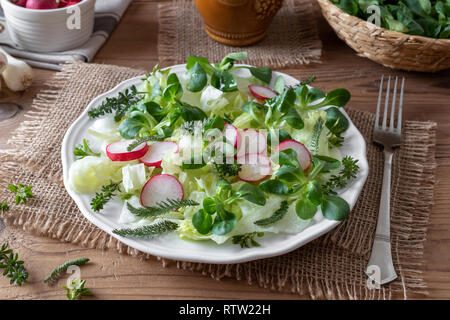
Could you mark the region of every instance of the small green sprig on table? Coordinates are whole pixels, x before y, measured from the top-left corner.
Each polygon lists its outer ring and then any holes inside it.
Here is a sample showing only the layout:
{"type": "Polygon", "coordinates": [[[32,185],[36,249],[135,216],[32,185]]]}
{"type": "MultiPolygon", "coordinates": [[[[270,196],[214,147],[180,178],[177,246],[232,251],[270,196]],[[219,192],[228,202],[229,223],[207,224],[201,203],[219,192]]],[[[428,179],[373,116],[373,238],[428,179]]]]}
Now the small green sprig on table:
{"type": "Polygon", "coordinates": [[[32,186],[30,185],[26,186],[19,182],[18,186],[11,184],[8,185],[8,189],[12,192],[16,194],[15,199],[15,204],[20,204],[21,202],[26,205],[27,203],[27,199],[32,198],[33,196],[32,190],[31,192],[32,186]]]}
{"type": "Polygon", "coordinates": [[[6,201],[2,201],[4,202],[0,202],[0,211],[5,212],[9,210],[9,206],[6,201]]]}
{"type": "Polygon", "coordinates": [[[67,291],[66,295],[69,301],[70,300],[79,300],[84,296],[92,296],[94,295],[90,289],[89,288],[85,288],[85,280],[79,279],[73,279],[69,281],[69,287],[65,286],[62,287],[67,291]]]}
{"type": "Polygon", "coordinates": [[[20,286],[27,281],[28,277],[28,273],[25,268],[23,260],[18,260],[18,254],[13,252],[13,250],[8,248],[10,244],[4,243],[0,249],[0,269],[3,269],[3,275],[10,279],[10,284],[14,284],[20,286]]]}
{"type": "Polygon", "coordinates": [[[65,263],[58,267],[53,270],[50,275],[43,280],[44,283],[53,282],[64,272],[71,266],[80,266],[86,264],[89,260],[89,258],[82,257],[84,258],[81,258],[65,262],[65,263]]]}

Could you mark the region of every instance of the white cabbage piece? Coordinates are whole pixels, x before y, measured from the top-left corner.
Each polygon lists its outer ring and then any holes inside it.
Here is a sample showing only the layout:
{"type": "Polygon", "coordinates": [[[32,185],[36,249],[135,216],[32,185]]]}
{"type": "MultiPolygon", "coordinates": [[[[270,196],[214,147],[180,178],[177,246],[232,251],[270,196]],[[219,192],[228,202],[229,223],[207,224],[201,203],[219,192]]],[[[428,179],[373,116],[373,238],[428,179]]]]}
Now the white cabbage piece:
{"type": "Polygon", "coordinates": [[[141,219],[129,211],[127,204],[129,203],[131,205],[136,208],[138,208],[142,207],[138,196],[132,196],[132,197],[124,202],[118,222],[122,224],[129,224],[134,223],[141,219]]]}
{"type": "Polygon", "coordinates": [[[140,190],[146,182],[146,174],[145,165],[142,163],[132,165],[127,165],[122,168],[122,174],[123,178],[122,182],[125,192],[129,193],[136,190],[140,190]]]}
{"type": "Polygon", "coordinates": [[[109,184],[111,181],[118,182],[122,179],[122,167],[131,164],[136,164],[138,161],[130,161],[126,162],[116,161],[112,161],[106,157],[87,156],[74,162],[69,169],[69,183],[72,190],[79,193],[83,193],[87,194],[97,192],[101,187],[101,186],[109,184]]]}
{"type": "Polygon", "coordinates": [[[215,111],[213,112],[216,113],[223,108],[229,104],[229,101],[224,97],[224,93],[220,90],[217,89],[210,85],[207,85],[202,91],[200,99],[200,105],[205,112],[215,111]]]}
{"type": "Polygon", "coordinates": [[[108,114],[94,121],[94,122],[89,128],[87,132],[102,142],[108,143],[108,144],[122,139],[118,130],[119,126],[119,123],[115,122],[113,114],[108,114]]]}

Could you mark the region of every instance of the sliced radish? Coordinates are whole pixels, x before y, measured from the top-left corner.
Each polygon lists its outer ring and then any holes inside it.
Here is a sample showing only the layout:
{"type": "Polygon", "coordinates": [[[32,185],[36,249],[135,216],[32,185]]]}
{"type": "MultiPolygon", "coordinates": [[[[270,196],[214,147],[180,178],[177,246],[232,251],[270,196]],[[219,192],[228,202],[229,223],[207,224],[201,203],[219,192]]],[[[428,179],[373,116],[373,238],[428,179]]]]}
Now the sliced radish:
{"type": "Polygon", "coordinates": [[[262,133],[257,130],[253,129],[246,129],[240,132],[240,139],[236,149],[238,150],[237,155],[238,157],[242,156],[246,154],[260,154],[265,152],[267,146],[267,142],[266,138],[262,133]]]}
{"type": "Polygon", "coordinates": [[[236,148],[240,141],[240,135],[238,129],[234,126],[230,124],[226,123],[224,126],[223,133],[224,137],[226,138],[227,142],[231,144],[236,148]]]}
{"type": "Polygon", "coordinates": [[[267,156],[260,154],[247,154],[237,158],[237,162],[241,165],[241,169],[239,172],[238,177],[242,180],[247,182],[251,182],[258,181],[271,174],[271,164],[270,160],[267,156]]]}
{"type": "Polygon", "coordinates": [[[260,100],[267,100],[272,98],[278,95],[276,92],[271,89],[270,88],[259,85],[251,84],[253,85],[249,85],[248,87],[252,95],[256,98],[260,100]]]}
{"type": "Polygon", "coordinates": [[[122,140],[117,142],[112,143],[106,146],[106,153],[108,157],[113,161],[130,161],[138,159],[144,156],[147,152],[148,148],[148,144],[145,142],[139,145],[131,151],[127,150],[128,146],[136,140],[122,140]]]}
{"type": "Polygon", "coordinates": [[[144,206],[152,207],[163,201],[167,201],[168,199],[181,200],[183,199],[184,195],[183,187],[182,186],[178,179],[171,175],[167,174],[159,174],[161,175],[156,175],[150,178],[143,187],[141,192],[140,199],[141,204],[144,206]]]}
{"type": "Polygon", "coordinates": [[[277,152],[288,149],[292,149],[297,152],[297,155],[299,163],[305,173],[310,167],[311,163],[311,155],[308,149],[301,143],[295,140],[289,139],[280,143],[277,148],[277,152]]]}
{"type": "Polygon", "coordinates": [[[159,141],[150,145],[147,152],[144,156],[140,158],[140,162],[144,163],[147,166],[161,167],[162,160],[165,155],[170,152],[178,152],[178,147],[177,143],[170,141],[159,141]]]}

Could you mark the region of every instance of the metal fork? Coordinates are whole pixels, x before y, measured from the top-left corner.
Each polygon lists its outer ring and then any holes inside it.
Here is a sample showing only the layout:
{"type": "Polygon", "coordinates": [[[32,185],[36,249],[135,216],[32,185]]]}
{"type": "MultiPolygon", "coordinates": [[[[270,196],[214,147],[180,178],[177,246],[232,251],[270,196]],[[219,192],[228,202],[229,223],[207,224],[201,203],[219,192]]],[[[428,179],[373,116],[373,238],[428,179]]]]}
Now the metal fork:
{"type": "Polygon", "coordinates": [[[366,271],[367,276],[378,285],[388,283],[397,278],[392,259],[390,235],[390,206],[391,184],[391,168],[394,149],[401,145],[402,115],[404,84],[404,78],[402,78],[400,95],[398,107],[397,125],[395,127],[395,115],[398,77],[395,78],[390,115],[390,119],[388,122],[389,97],[390,93],[391,77],[388,78],[385,96],[385,103],[382,121],[380,125],[380,109],[383,91],[383,76],[381,79],[373,135],[373,141],[378,144],[384,146],[384,169],[382,191],[378,218],[375,236],[371,254],[366,271]]]}

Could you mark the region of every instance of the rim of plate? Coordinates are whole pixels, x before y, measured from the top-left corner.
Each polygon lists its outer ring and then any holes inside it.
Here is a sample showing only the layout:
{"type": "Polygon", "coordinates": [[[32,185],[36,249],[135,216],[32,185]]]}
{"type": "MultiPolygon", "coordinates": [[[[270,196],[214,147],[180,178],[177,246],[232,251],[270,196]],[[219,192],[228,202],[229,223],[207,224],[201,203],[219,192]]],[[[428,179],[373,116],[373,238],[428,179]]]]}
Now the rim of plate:
{"type": "MultiPolygon", "coordinates": [[[[323,219],[310,225],[297,234],[272,234],[268,241],[272,241],[274,237],[284,236],[288,238],[285,245],[281,247],[266,247],[262,250],[251,250],[258,247],[248,248],[240,250],[238,255],[234,251],[232,256],[227,256],[216,254],[203,255],[199,252],[185,251],[172,253],[162,245],[149,245],[152,239],[142,240],[122,237],[111,232],[120,225],[112,227],[107,224],[88,208],[84,204],[80,194],[76,193],[69,188],[68,176],[69,166],[74,161],[70,158],[72,145],[67,145],[72,134],[76,133],[78,126],[84,121],[89,119],[87,114],[88,110],[97,105],[107,97],[112,97],[134,84],[139,84],[144,75],[123,81],[112,89],[94,98],[80,115],[72,124],[67,131],[63,139],[61,153],[63,167],[64,185],[69,194],[75,202],[85,218],[110,235],[123,243],[142,252],[169,259],[192,262],[222,264],[239,263],[282,255],[298,248],[330,231],[342,222],[323,219]]],[[[340,194],[349,204],[352,210],[366,181],[369,169],[366,154],[366,144],[363,137],[343,108],[340,109],[348,119],[350,125],[346,133],[352,132],[350,136],[357,140],[353,143],[359,148],[358,163],[360,167],[358,176],[347,189],[340,194]]],[[[276,75],[282,75],[287,82],[297,85],[300,81],[285,73],[273,71],[272,82],[276,75]]],[[[185,70],[185,63],[168,67],[176,74],[185,70]]],[[[215,246],[234,246],[228,241],[223,244],[215,246]]],[[[239,66],[249,66],[242,64],[235,64],[239,66]]],[[[195,242],[201,244],[202,240],[195,242]]]]}

